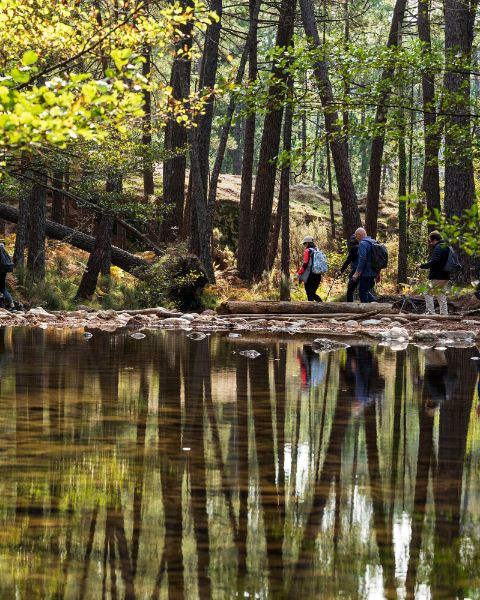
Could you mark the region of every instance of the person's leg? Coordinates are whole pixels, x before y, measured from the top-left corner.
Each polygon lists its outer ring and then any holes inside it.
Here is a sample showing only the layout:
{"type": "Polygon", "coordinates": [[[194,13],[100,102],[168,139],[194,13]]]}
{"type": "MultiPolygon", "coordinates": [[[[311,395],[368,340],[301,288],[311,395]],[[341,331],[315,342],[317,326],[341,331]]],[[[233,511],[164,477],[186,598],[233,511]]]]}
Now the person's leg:
{"type": "Polygon", "coordinates": [[[448,286],[448,282],[438,281],[436,284],[437,294],[437,298],[439,305],[439,310],[441,315],[448,315],[448,310],[447,297],[446,293],[448,286]]]}
{"type": "Polygon", "coordinates": [[[354,280],[350,277],[349,277],[347,289],[347,302],[353,302],[354,300],[354,292],[358,285],[358,279],[354,280]]]}
{"type": "Polygon", "coordinates": [[[370,291],[374,285],[375,279],[374,277],[364,277],[360,276],[359,281],[359,291],[360,301],[363,303],[367,303],[371,302],[371,296],[370,291]]]}
{"type": "Polygon", "coordinates": [[[14,305],[12,296],[10,294],[6,286],[6,273],[0,273],[0,291],[3,295],[7,304],[11,307],[14,305]]]}
{"type": "Polygon", "coordinates": [[[313,301],[315,300],[314,296],[315,294],[314,290],[312,293],[311,277],[310,277],[305,281],[304,286],[305,284],[305,289],[308,301],[313,301]]]}
{"type": "Polygon", "coordinates": [[[307,296],[309,301],[313,301],[320,302],[322,301],[318,294],[316,293],[321,281],[321,274],[317,274],[311,273],[306,283],[306,290],[308,283],[308,287],[307,296]]]}
{"type": "Polygon", "coordinates": [[[433,295],[425,293],[424,292],[424,296],[426,305],[426,313],[424,314],[430,315],[435,314],[435,308],[434,299],[433,295]]]}

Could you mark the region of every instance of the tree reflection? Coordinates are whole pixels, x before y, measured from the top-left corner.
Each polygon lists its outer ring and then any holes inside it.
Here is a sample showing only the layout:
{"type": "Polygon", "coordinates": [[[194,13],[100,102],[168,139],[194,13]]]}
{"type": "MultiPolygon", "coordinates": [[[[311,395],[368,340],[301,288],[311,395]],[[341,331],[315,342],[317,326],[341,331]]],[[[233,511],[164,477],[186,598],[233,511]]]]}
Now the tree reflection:
{"type": "Polygon", "coordinates": [[[219,335],[193,342],[181,332],[150,334],[142,341],[98,331],[89,342],[73,331],[0,330],[1,507],[2,597],[61,599],[153,599],[261,597],[293,598],[301,588],[303,597],[412,597],[427,593],[436,598],[471,595],[480,543],[474,532],[480,515],[475,512],[475,473],[480,460],[475,391],[478,374],[470,349],[424,350],[413,347],[395,353],[388,349],[357,346],[329,354],[315,354],[307,342],[261,338],[232,339],[219,335]],[[253,347],[261,353],[255,360],[241,355],[240,350],[253,347]]]}

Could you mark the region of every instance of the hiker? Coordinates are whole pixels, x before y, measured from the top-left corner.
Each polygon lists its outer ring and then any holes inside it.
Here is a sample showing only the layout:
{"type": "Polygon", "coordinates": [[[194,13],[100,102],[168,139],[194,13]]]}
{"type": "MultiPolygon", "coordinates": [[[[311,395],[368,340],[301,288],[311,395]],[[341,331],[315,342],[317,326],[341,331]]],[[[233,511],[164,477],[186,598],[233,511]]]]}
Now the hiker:
{"type": "Polygon", "coordinates": [[[349,239],[349,251],[347,256],[339,271],[334,274],[338,277],[346,271],[349,265],[351,265],[351,270],[348,277],[348,281],[346,299],[347,302],[354,302],[354,293],[358,285],[358,279],[354,280],[353,275],[357,269],[358,261],[358,251],[359,243],[354,233],[349,239]]]}
{"type": "Polygon", "coordinates": [[[8,253],[5,248],[5,241],[0,239],[0,290],[7,304],[7,310],[11,311],[15,311],[15,305],[13,299],[6,286],[6,279],[7,273],[13,271],[13,261],[8,253]]]}
{"type": "Polygon", "coordinates": [[[302,242],[304,247],[303,262],[302,266],[298,271],[298,276],[299,280],[304,282],[308,301],[323,302],[317,293],[316,293],[321,281],[323,273],[327,272],[328,266],[325,254],[317,247],[312,237],[306,235],[302,242]]]}
{"type": "Polygon", "coordinates": [[[449,246],[445,243],[441,235],[438,231],[432,231],[429,235],[429,243],[434,249],[428,262],[418,264],[417,267],[421,269],[429,269],[428,277],[430,281],[430,288],[429,293],[425,292],[424,296],[426,304],[426,314],[432,315],[435,314],[435,309],[434,298],[437,297],[438,302],[441,315],[448,315],[448,310],[446,292],[449,286],[450,274],[445,268],[449,258],[450,250],[449,246]]]}
{"type": "Polygon", "coordinates": [[[359,243],[358,250],[358,263],[355,271],[351,279],[357,283],[358,280],[360,301],[366,303],[377,301],[372,292],[376,282],[380,282],[380,269],[384,266],[376,265],[374,259],[374,246],[382,248],[386,255],[386,249],[380,244],[379,244],[368,235],[365,229],[361,227],[355,231],[355,235],[356,239],[359,243]]]}
{"type": "Polygon", "coordinates": [[[425,363],[423,393],[424,408],[429,416],[434,416],[436,410],[447,397],[448,371],[448,365],[446,356],[444,350],[440,350],[429,348],[424,351],[425,363]]]}
{"type": "Polygon", "coordinates": [[[385,385],[384,381],[379,372],[378,361],[369,346],[357,346],[346,349],[346,359],[344,371],[345,381],[345,386],[349,391],[348,395],[352,400],[352,409],[356,414],[364,407],[381,397],[384,390],[385,385]]]}

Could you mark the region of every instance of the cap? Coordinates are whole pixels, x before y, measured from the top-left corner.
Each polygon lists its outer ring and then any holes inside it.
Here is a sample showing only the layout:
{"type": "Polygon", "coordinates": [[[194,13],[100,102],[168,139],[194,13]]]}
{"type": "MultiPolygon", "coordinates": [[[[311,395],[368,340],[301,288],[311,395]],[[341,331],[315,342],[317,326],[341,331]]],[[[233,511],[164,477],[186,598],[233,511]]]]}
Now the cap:
{"type": "Polygon", "coordinates": [[[314,241],[313,237],[309,236],[305,236],[302,241],[302,244],[307,243],[314,243],[314,241]]]}

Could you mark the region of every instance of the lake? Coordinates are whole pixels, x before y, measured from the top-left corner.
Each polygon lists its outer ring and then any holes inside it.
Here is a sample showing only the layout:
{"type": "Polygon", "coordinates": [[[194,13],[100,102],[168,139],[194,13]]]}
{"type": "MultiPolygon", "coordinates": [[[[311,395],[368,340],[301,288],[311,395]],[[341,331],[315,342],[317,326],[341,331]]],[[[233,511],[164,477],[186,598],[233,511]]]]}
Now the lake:
{"type": "Polygon", "coordinates": [[[387,347],[358,344],[330,353],[314,353],[309,339],[272,337],[265,332],[237,338],[221,332],[194,341],[183,331],[147,332],[143,339],[97,331],[87,340],[80,330],[0,329],[0,599],[226,599],[235,598],[284,599],[480,598],[480,432],[477,348],[437,350],[412,346],[396,352],[387,347]],[[246,350],[257,350],[256,359],[240,354],[246,350]]]}

